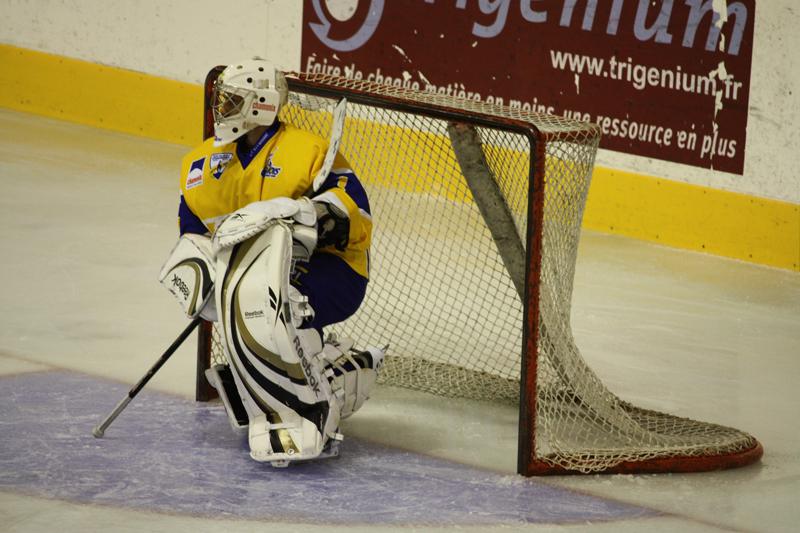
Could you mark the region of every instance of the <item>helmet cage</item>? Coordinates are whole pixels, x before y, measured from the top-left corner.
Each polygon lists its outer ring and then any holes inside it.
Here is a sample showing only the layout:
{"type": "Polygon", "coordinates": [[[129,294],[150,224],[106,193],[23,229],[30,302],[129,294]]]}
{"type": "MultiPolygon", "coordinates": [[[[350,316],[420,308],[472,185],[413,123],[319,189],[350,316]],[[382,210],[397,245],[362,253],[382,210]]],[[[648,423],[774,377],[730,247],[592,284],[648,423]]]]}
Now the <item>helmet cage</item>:
{"type": "Polygon", "coordinates": [[[222,122],[228,119],[244,118],[244,108],[248,98],[252,96],[249,90],[239,89],[234,87],[226,86],[218,80],[214,86],[212,108],[215,122],[222,122]]]}

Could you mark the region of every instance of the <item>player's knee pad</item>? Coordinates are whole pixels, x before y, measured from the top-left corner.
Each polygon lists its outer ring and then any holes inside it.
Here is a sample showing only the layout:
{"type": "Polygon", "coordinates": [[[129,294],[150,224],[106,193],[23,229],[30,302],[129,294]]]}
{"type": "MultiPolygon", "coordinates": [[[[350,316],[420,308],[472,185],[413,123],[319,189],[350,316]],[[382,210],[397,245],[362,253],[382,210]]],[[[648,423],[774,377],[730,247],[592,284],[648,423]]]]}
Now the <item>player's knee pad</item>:
{"type": "Polygon", "coordinates": [[[323,376],[321,359],[322,343],[316,331],[299,329],[303,317],[311,312],[304,298],[288,284],[291,267],[292,231],[290,224],[276,223],[260,234],[219,252],[217,258],[216,300],[232,371],[249,418],[249,439],[252,458],[279,464],[292,460],[312,459],[326,453],[326,444],[341,439],[337,432],[340,409],[337,398],[332,395],[330,382],[323,376]]]}

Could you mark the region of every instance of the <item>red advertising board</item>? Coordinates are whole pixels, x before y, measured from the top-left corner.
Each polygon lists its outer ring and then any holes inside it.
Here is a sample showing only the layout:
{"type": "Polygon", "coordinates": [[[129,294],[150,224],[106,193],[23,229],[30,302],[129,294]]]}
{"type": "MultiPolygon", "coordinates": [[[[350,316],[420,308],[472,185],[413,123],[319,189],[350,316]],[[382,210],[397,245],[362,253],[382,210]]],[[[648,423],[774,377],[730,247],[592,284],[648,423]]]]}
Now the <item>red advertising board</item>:
{"type": "Polygon", "coordinates": [[[302,70],[323,71],[487,101],[598,122],[604,133],[601,148],[738,174],[743,174],[756,0],[379,0],[304,0],[302,47],[302,70]]]}

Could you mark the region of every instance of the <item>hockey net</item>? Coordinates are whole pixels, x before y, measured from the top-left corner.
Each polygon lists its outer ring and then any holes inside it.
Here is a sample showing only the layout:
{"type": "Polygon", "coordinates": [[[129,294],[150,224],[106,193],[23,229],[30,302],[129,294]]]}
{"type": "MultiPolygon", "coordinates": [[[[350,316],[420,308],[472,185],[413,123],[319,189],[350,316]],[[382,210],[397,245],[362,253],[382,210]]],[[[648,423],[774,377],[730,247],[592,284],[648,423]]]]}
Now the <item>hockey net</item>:
{"type": "MultiPolygon", "coordinates": [[[[612,394],[585,362],[574,341],[570,323],[572,289],[581,221],[601,131],[594,125],[455,97],[321,75],[289,75],[290,97],[279,119],[329,138],[333,107],[342,96],[348,99],[347,118],[340,149],[368,191],[374,223],[370,281],[365,302],[354,317],[330,329],[363,343],[391,344],[380,382],[445,396],[509,402],[520,405],[518,471],[524,475],[558,473],[697,471],[734,467],[757,461],[763,450],[753,437],[738,430],[635,407],[612,394]]],[[[209,323],[203,328],[198,351],[198,400],[211,395],[201,373],[211,361],[224,363],[225,355],[215,329],[209,323]]],[[[209,73],[206,96],[219,71],[209,73]]],[[[206,135],[213,133],[206,107],[206,135]]]]}

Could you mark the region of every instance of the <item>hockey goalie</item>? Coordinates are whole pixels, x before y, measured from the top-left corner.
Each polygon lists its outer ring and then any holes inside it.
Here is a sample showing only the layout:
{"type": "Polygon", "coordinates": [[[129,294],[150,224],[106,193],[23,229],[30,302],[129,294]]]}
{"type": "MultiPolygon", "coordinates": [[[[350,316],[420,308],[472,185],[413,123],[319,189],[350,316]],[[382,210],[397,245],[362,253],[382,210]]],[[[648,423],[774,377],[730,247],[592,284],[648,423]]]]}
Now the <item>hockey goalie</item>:
{"type": "Polygon", "coordinates": [[[228,66],[220,75],[214,89],[214,136],[183,158],[179,212],[180,237],[160,274],[160,282],[175,295],[189,317],[201,316],[218,324],[229,364],[211,367],[205,374],[221,396],[233,428],[247,430],[251,458],[284,467],[290,462],[336,455],[342,437],[338,424],[362,405],[374,385],[384,357],[383,349],[354,350],[352,341],[330,338],[323,342],[323,328],[352,316],[363,300],[369,277],[369,251],[372,223],[367,195],[352,169],[338,151],[344,119],[344,101],[334,109],[334,123],[330,140],[280,122],[277,115],[287,99],[287,86],[282,74],[266,61],[257,58],[228,66]]]}

